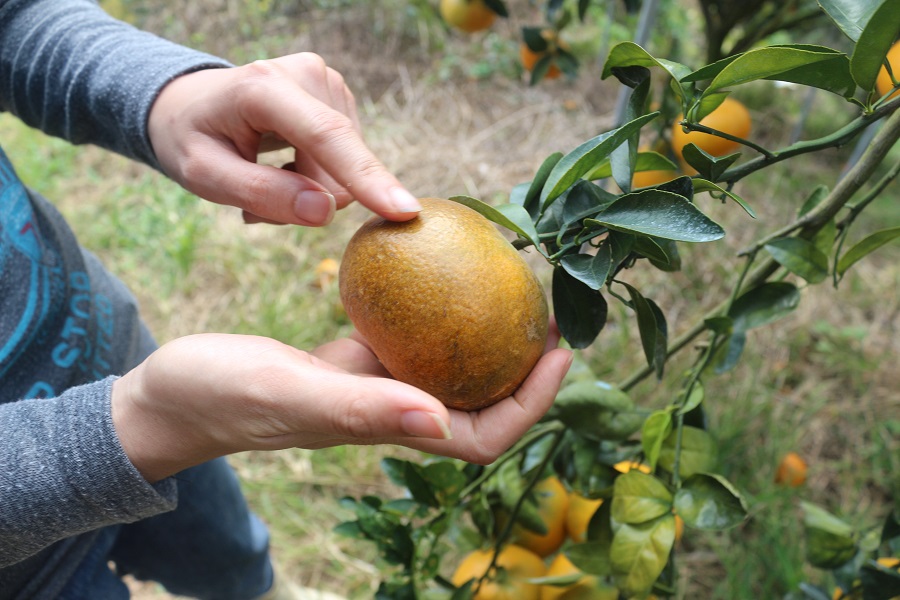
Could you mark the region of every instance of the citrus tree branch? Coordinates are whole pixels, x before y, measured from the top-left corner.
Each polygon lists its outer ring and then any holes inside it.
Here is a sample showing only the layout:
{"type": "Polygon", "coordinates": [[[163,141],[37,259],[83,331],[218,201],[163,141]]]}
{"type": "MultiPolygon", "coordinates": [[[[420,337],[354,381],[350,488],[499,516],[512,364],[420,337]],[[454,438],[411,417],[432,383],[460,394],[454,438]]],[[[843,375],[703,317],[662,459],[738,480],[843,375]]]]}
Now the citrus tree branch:
{"type": "MultiPolygon", "coordinates": [[[[795,231],[799,237],[809,239],[832,219],[866,183],[900,137],[900,110],[889,117],[859,160],[837,184],[819,205],[794,223],[762,239],[751,248],[741,253],[753,255],[769,241],[795,231]]],[[[725,314],[732,301],[741,291],[751,289],[763,283],[777,271],[780,265],[771,257],[763,261],[744,278],[743,285],[739,282],[730,297],[708,312],[694,325],[675,339],[667,349],[667,359],[679,352],[706,330],[705,320],[725,314]]],[[[619,384],[620,389],[627,391],[654,372],[654,368],[648,365],[639,369],[619,384]]]]}
{"type": "Polygon", "coordinates": [[[873,123],[895,112],[900,106],[900,97],[877,108],[870,113],[864,114],[851,121],[843,127],[828,135],[814,140],[800,141],[781,150],[760,156],[726,170],[718,180],[732,184],[752,173],[768,166],[796,156],[846,144],[861,131],[873,123]]]}

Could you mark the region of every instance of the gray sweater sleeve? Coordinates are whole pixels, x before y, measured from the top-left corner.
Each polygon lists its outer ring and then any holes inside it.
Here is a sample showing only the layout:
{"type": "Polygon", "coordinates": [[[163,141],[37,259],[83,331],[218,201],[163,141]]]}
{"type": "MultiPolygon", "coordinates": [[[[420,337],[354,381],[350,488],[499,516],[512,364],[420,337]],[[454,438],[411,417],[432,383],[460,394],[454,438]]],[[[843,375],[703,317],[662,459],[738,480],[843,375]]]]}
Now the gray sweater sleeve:
{"type": "Polygon", "coordinates": [[[164,85],[177,76],[200,69],[230,66],[226,61],[173,43],[109,17],[92,0],[0,0],[0,109],[11,112],[33,127],[77,144],[92,143],[159,168],[147,135],[147,119],[151,105],[164,85]]]}
{"type": "Polygon", "coordinates": [[[152,486],[143,479],[122,450],[113,425],[108,401],[114,377],[71,389],[56,398],[24,400],[3,406],[2,414],[4,451],[0,453],[0,567],[14,564],[56,541],[106,525],[136,521],[174,508],[177,496],[175,481],[169,478],[152,486]],[[41,470],[31,470],[23,477],[21,465],[41,465],[41,470]]]}
{"type": "MultiPolygon", "coordinates": [[[[147,115],[162,86],[181,74],[205,68],[229,66],[223,60],[173,44],[108,17],[91,0],[0,0],[0,109],[14,113],[29,125],[76,143],[92,143],[158,167],[147,133],[147,115]]],[[[109,378],[66,390],[51,398],[22,400],[0,396],[0,568],[16,563],[54,542],[108,524],[134,521],[175,508],[176,490],[172,479],[151,485],[144,481],[123,452],[111,421],[110,394],[113,378],[109,378]]],[[[0,315],[0,326],[5,318],[16,315],[0,315]]]]}

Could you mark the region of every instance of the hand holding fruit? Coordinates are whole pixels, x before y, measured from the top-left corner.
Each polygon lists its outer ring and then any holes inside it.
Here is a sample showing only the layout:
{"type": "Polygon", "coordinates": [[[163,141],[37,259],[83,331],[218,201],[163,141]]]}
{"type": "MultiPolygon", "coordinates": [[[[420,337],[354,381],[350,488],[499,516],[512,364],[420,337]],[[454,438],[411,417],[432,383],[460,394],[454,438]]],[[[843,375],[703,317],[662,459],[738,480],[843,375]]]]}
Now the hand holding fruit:
{"type": "Polygon", "coordinates": [[[559,338],[555,331],[546,345],[548,350],[515,394],[482,411],[468,413],[447,409],[441,402],[415,387],[385,377],[383,368],[361,338],[342,339],[325,345],[312,352],[304,352],[264,337],[217,334],[203,334],[180,338],[162,346],[143,363],[114,383],[111,398],[113,422],[127,456],[147,480],[153,482],[214,457],[246,450],[270,450],[293,447],[314,449],[346,444],[396,444],[479,463],[489,463],[499,456],[549,409],[570,362],[570,351],[554,348],[559,338]]]}
{"type": "Polygon", "coordinates": [[[202,70],[178,77],[163,89],[150,111],[148,129],[154,150],[164,172],[191,192],[212,201],[241,208],[248,223],[261,221],[316,226],[329,223],[335,211],[355,199],[375,212],[392,220],[411,219],[420,208],[417,202],[372,154],[362,139],[354,98],[340,74],[313,53],[301,53],[233,68],[202,70]],[[279,147],[294,147],[296,157],[288,169],[256,164],[257,153],[279,147]]]}

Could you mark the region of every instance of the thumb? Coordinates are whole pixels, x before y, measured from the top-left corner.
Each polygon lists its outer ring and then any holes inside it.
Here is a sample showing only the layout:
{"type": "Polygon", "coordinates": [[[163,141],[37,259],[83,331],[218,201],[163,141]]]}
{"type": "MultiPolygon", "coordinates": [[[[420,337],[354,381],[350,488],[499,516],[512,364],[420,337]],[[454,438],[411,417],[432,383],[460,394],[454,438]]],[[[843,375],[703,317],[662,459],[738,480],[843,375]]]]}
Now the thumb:
{"type": "Polygon", "coordinates": [[[313,427],[318,433],[346,439],[351,442],[370,443],[384,438],[413,437],[444,440],[451,439],[449,411],[441,402],[423,391],[404,383],[390,379],[358,376],[345,373],[333,373],[328,382],[315,393],[315,397],[332,399],[327,402],[315,402],[313,407],[305,407],[301,416],[304,421],[315,420],[319,424],[313,427]]]}

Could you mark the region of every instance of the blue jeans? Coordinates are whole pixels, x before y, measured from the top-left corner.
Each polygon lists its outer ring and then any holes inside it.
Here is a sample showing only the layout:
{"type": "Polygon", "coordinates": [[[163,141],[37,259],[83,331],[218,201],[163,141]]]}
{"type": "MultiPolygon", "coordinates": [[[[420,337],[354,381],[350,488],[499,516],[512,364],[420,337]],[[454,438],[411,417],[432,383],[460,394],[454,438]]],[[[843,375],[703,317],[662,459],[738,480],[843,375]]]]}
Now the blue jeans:
{"type": "Polygon", "coordinates": [[[187,470],[175,476],[178,486],[178,507],[173,511],[131,524],[109,527],[101,531],[97,541],[60,596],[60,600],[125,600],[130,594],[119,576],[129,574],[139,579],[160,582],[170,593],[210,600],[249,600],[265,593],[273,584],[273,573],[268,552],[268,532],[264,524],[248,509],[235,474],[223,457],[187,470]]]}

